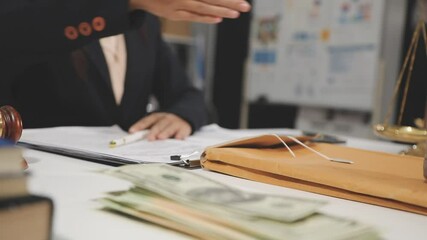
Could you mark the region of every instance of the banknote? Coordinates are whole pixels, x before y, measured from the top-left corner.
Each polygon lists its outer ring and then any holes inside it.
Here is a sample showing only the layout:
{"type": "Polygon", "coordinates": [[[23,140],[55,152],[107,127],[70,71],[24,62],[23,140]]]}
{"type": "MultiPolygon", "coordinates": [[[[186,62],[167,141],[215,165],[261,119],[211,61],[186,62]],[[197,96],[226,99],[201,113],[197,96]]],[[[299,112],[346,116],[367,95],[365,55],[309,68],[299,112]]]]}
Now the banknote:
{"type": "Polygon", "coordinates": [[[283,221],[292,222],[303,218],[313,214],[326,203],[320,201],[290,197],[254,193],[241,190],[208,178],[187,170],[162,164],[149,164],[145,165],[130,165],[105,171],[105,173],[114,176],[131,181],[136,187],[153,192],[176,201],[182,202],[194,205],[205,205],[213,207],[218,206],[229,211],[238,213],[243,216],[272,219],[283,221]]]}
{"type": "Polygon", "coordinates": [[[187,205],[182,204],[148,191],[146,192],[142,191],[134,192],[132,190],[126,192],[110,194],[102,200],[106,207],[121,212],[146,220],[150,221],[174,230],[178,230],[201,239],[269,239],[273,240],[290,239],[288,240],[300,239],[304,240],[321,239],[329,240],[338,239],[378,239],[378,235],[371,227],[351,220],[329,216],[317,213],[294,222],[286,222],[262,218],[242,218],[239,214],[233,213],[225,215],[211,215],[208,209],[204,210],[187,205]]]}

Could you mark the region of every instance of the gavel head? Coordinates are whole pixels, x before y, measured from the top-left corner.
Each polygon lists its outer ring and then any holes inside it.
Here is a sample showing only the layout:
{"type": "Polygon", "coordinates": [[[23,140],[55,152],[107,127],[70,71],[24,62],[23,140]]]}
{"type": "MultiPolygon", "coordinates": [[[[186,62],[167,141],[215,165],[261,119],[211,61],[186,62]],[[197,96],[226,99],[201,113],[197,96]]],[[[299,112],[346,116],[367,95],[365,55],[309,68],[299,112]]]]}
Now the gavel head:
{"type": "Polygon", "coordinates": [[[4,107],[0,107],[0,137],[11,141],[16,142],[20,139],[22,132],[23,127],[22,120],[20,115],[13,107],[9,106],[2,106],[4,107]]]}

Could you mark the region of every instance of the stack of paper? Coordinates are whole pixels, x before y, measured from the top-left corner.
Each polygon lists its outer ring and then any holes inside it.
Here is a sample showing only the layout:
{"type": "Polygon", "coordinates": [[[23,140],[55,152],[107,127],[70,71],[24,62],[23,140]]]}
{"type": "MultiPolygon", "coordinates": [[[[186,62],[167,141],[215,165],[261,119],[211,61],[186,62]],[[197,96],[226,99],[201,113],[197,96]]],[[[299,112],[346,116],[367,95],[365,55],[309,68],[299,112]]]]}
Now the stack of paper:
{"type": "Polygon", "coordinates": [[[119,165],[135,163],[175,163],[169,159],[173,155],[187,155],[196,151],[199,155],[193,155],[194,159],[198,159],[203,150],[208,146],[245,136],[253,136],[254,132],[245,132],[225,129],[213,124],[204,127],[185,140],[168,139],[161,141],[150,141],[142,140],[129,144],[113,148],[110,147],[110,142],[115,139],[121,138],[129,135],[117,126],[105,127],[60,127],[37,129],[24,129],[19,145],[30,148],[87,160],[110,164],[119,165]]]}
{"type": "Polygon", "coordinates": [[[325,203],[311,200],[271,195],[257,194],[243,191],[201,176],[192,172],[171,166],[158,164],[132,165],[104,171],[104,173],[131,181],[136,186],[127,192],[111,193],[100,200],[106,208],[130,215],[202,239],[323,239],[378,239],[377,233],[369,226],[351,220],[329,216],[318,213],[318,209],[325,203]]]}

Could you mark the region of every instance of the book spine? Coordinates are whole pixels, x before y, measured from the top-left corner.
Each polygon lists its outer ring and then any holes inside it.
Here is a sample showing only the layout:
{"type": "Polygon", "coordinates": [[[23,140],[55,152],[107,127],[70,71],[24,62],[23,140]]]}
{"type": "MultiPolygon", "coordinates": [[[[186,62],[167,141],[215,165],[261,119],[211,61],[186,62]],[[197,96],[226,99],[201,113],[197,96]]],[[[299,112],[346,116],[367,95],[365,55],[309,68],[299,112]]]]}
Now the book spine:
{"type": "MultiPolygon", "coordinates": [[[[424,173],[424,177],[427,181],[427,139],[426,141],[425,152],[424,167],[423,166],[424,173]]],[[[424,127],[427,131],[427,100],[426,98],[425,111],[424,123],[424,127]]]]}
{"type": "Polygon", "coordinates": [[[48,240],[52,239],[53,215],[54,206],[53,202],[50,198],[36,195],[28,195],[24,196],[19,196],[11,198],[0,199],[0,239],[11,239],[33,239],[48,240]]]}

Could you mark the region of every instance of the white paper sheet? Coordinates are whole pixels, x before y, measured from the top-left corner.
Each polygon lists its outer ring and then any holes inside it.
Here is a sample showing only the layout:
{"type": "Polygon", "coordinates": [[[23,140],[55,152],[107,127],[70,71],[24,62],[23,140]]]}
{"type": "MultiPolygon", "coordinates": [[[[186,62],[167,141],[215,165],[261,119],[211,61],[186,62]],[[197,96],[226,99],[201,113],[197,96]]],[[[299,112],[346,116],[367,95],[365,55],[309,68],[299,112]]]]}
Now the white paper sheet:
{"type": "Polygon", "coordinates": [[[98,157],[100,160],[115,157],[131,162],[140,163],[144,162],[171,163],[170,155],[186,155],[198,150],[198,154],[194,155],[192,159],[198,159],[205,148],[209,146],[238,138],[257,135],[264,132],[249,130],[231,130],[222,128],[215,124],[204,127],[193,135],[184,140],[169,139],[160,141],[149,141],[143,140],[133,143],[113,148],[109,148],[109,141],[126,136],[128,133],[122,130],[118,126],[104,127],[61,127],[37,129],[24,129],[20,142],[28,143],[46,147],[59,148],[72,156],[76,154],[84,154],[87,156],[98,157]]]}

